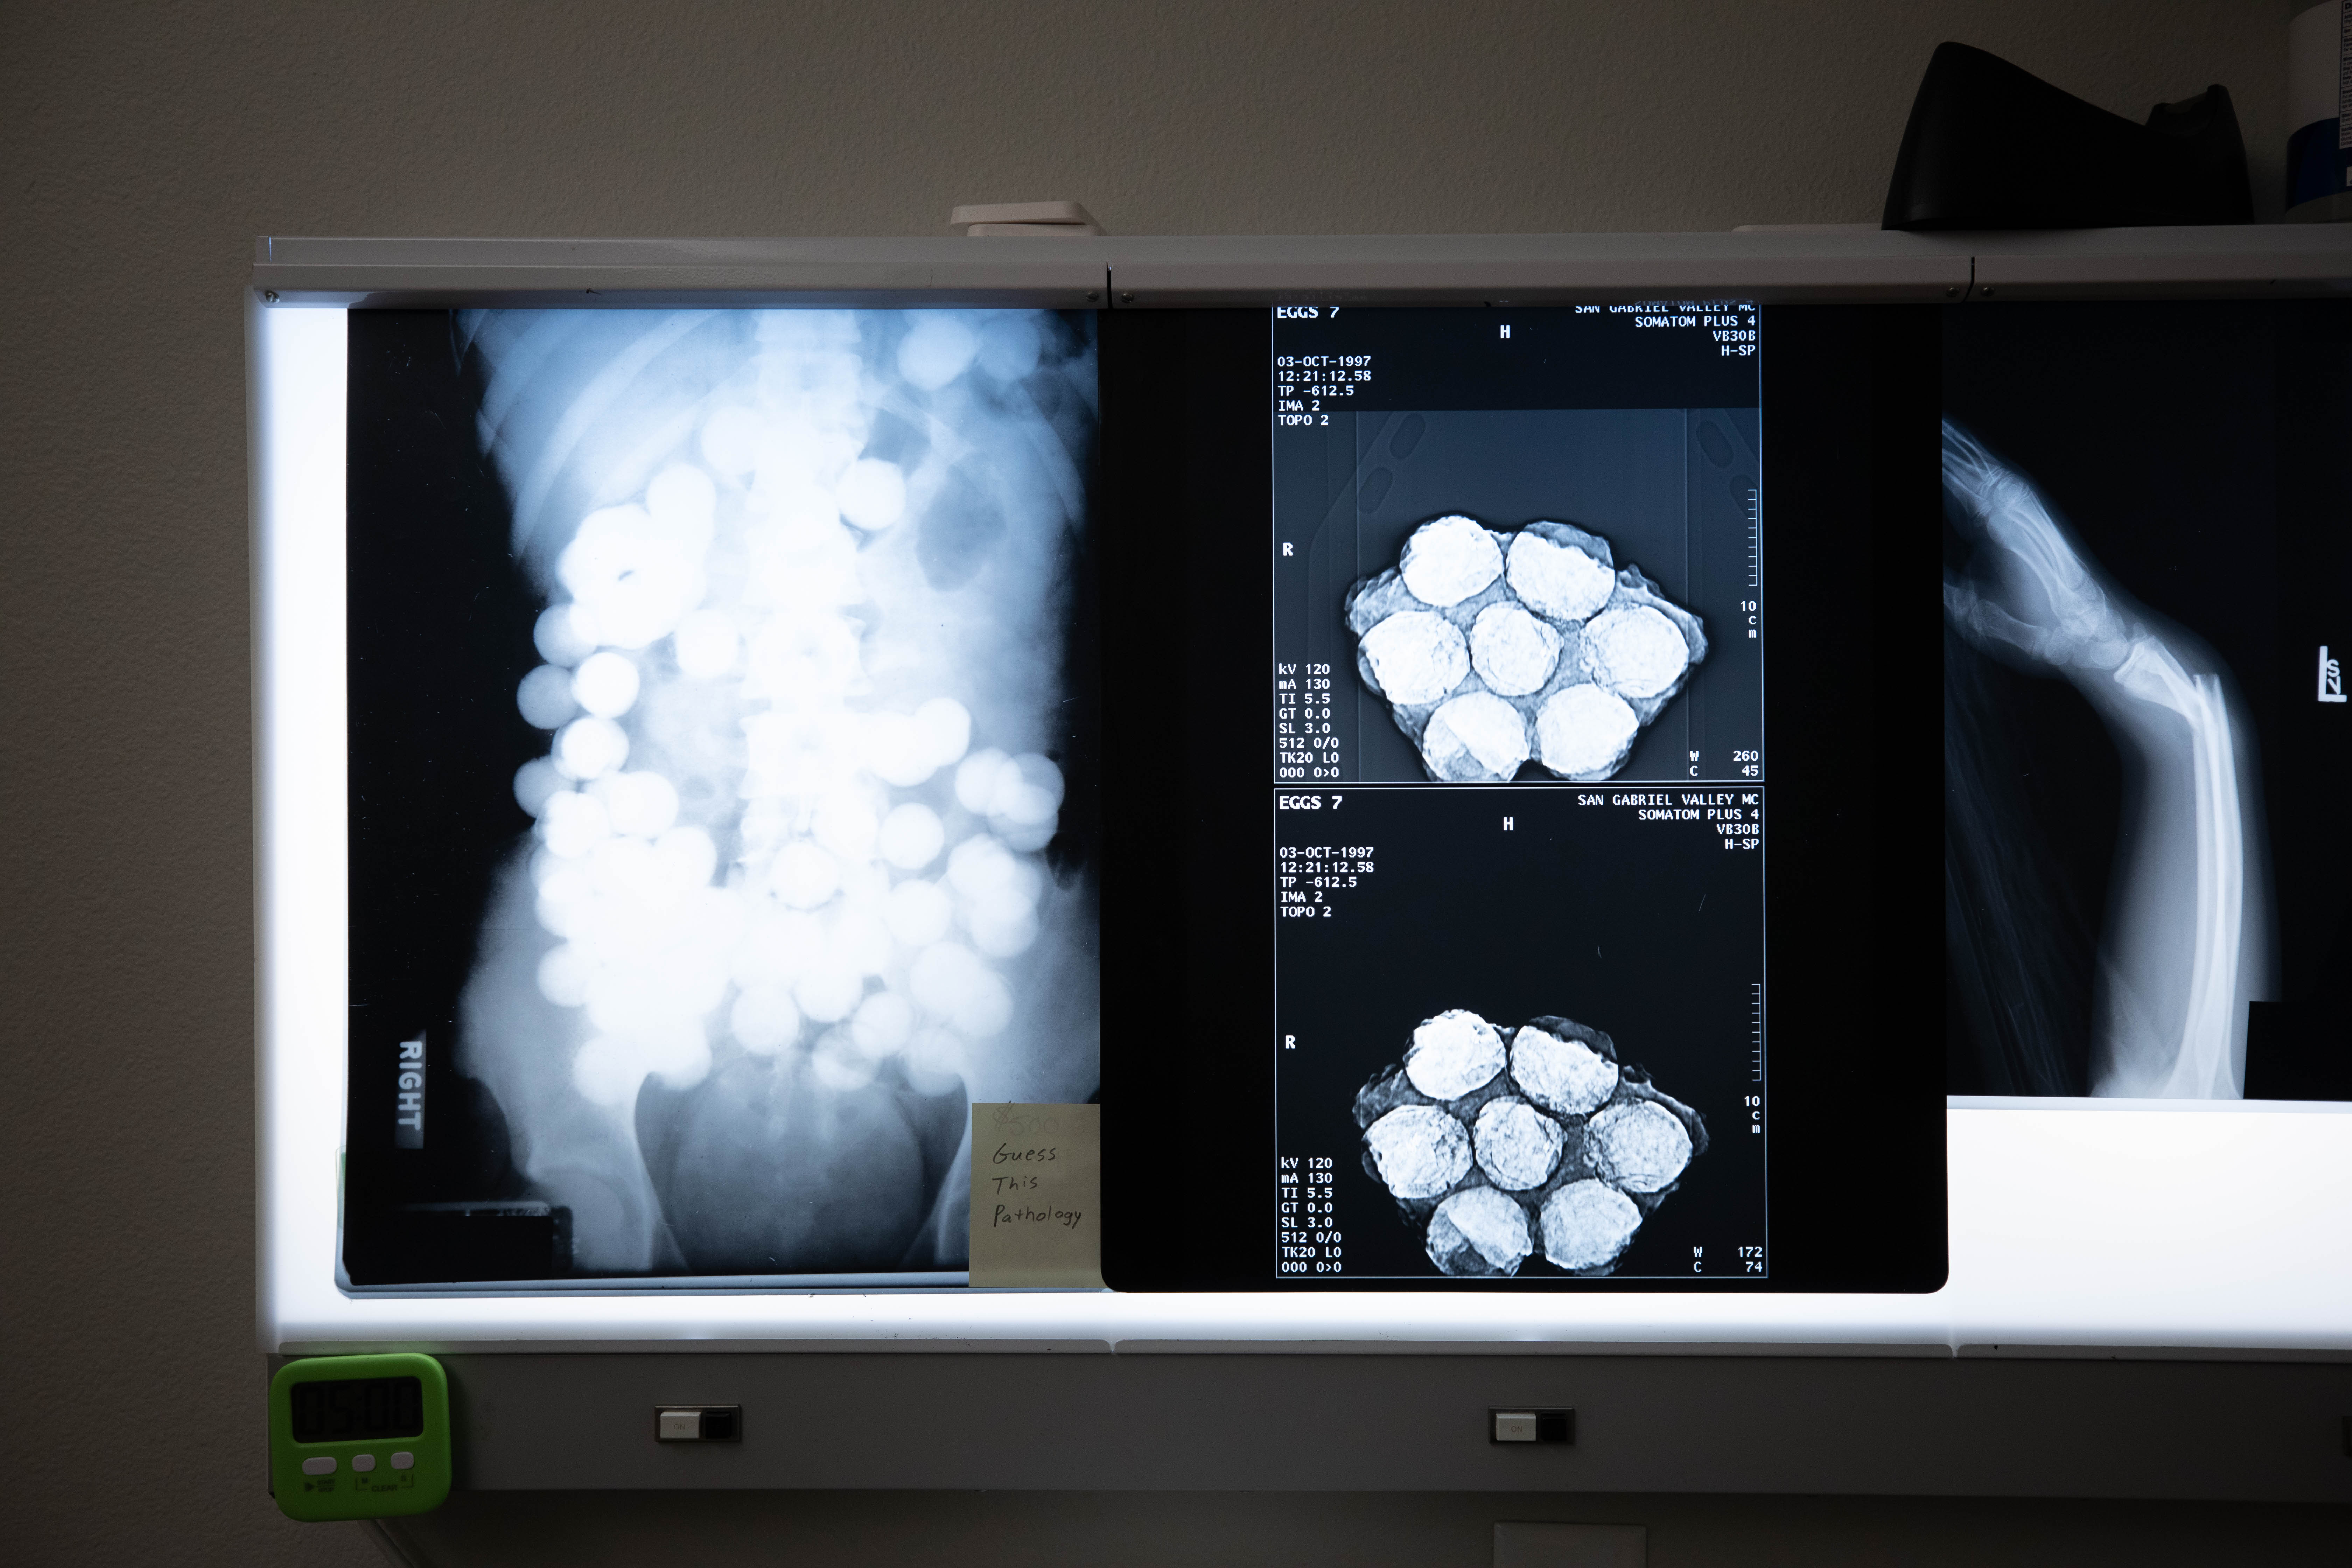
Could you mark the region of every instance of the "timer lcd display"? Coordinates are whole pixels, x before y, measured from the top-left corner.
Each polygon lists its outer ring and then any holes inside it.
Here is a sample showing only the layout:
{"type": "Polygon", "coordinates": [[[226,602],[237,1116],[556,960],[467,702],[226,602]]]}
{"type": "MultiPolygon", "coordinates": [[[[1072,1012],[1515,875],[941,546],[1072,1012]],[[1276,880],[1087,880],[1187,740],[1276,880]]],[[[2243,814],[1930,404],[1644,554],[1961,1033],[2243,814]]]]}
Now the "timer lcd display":
{"type": "Polygon", "coordinates": [[[289,1388],[291,1436],[298,1444],[415,1437],[424,1431],[423,1391],[420,1380],[413,1375],[381,1378],[295,1383],[289,1388]]]}

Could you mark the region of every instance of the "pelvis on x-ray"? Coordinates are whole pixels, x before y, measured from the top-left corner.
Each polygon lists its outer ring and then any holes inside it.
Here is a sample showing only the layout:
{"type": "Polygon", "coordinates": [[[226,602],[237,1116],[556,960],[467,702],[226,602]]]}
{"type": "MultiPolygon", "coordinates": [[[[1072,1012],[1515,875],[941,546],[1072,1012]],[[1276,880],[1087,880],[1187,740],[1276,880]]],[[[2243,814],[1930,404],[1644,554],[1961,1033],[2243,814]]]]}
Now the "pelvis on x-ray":
{"type": "Polygon", "coordinates": [[[591,1274],[867,1275],[960,1268],[965,1257],[967,1100],[1086,1099],[1098,1063],[1094,891],[1066,763],[1091,742],[1063,716],[1096,395],[1088,328],[1041,312],[613,311],[481,312],[464,325],[489,368],[481,431],[514,500],[514,550],[546,596],[534,637],[544,660],[511,696],[549,741],[515,785],[536,826],[497,880],[463,1007],[463,1064],[499,1098],[521,1171],[540,1194],[572,1210],[575,1266],[591,1274]]]}

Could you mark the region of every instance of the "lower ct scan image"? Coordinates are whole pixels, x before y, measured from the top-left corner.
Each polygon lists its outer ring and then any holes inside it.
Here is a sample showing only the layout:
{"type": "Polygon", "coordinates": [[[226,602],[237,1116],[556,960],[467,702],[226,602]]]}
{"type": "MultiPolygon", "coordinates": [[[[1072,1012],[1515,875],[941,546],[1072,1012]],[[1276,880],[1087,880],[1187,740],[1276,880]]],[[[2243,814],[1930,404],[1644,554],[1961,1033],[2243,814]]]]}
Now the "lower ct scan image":
{"type": "Polygon", "coordinates": [[[1277,1276],[1286,1281],[1427,1279],[1457,1287],[1566,1286],[1611,1279],[1762,1279],[1769,1275],[1764,1171],[1768,1141],[1761,790],[1499,786],[1448,791],[1405,784],[1276,797],[1277,1276]]]}
{"type": "Polygon", "coordinates": [[[1398,1201],[1401,1218],[1423,1226],[1429,1260],[1448,1276],[1511,1276],[1536,1253],[1555,1268],[1585,1276],[1606,1275],[1708,1139],[1697,1112],[1654,1089],[1638,1068],[1620,1066],[1611,1037],[1565,1018],[1545,1016],[1506,1032],[1467,1010],[1452,1010],[1422,1022],[1402,1063],[1381,1073],[1356,1096],[1354,1116],[1364,1128],[1366,1166],[1398,1201]]]}

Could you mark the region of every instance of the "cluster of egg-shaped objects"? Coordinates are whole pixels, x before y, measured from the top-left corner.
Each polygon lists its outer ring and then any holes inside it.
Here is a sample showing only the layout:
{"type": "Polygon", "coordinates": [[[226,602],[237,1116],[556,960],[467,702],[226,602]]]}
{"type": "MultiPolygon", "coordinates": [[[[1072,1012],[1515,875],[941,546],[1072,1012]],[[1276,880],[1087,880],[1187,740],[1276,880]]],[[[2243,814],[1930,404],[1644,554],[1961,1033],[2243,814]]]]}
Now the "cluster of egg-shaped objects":
{"type": "Polygon", "coordinates": [[[1366,1168],[1394,1195],[1410,1222],[1423,1227],[1425,1249],[1441,1272],[1462,1276],[1510,1276],[1537,1252],[1558,1268],[1579,1274],[1606,1273],[1706,1142],[1697,1113],[1654,1089],[1640,1071],[1621,1067],[1609,1036],[1561,1017],[1542,1017],[1506,1032],[1467,1010],[1450,1010],[1421,1022],[1402,1063],[1377,1075],[1359,1094],[1354,1110],[1364,1135],[1366,1168]]]}
{"type": "MultiPolygon", "coordinates": [[[[883,701],[868,667],[887,610],[872,604],[860,549],[908,513],[908,478],[896,464],[866,455],[855,404],[804,355],[803,395],[719,407],[699,428],[699,458],[670,463],[632,500],[589,513],[554,563],[564,596],[539,616],[533,640],[544,662],[521,679],[517,705],[552,742],[516,776],[516,799],[536,820],[532,867],[538,922],[557,940],[536,972],[543,997],[586,1017],[572,1078],[591,1101],[625,1108],[649,1072],[688,1088],[709,1073],[715,1041],[758,1056],[806,1048],[822,1080],[855,1089],[895,1056],[917,1088],[948,1088],[972,1047],[1006,1030],[1016,1004],[1002,967],[1038,939],[1044,847],[1057,830],[1065,781],[1051,758],[979,745],[969,707],[948,690],[915,700],[901,668],[883,701]]],[[[919,322],[898,354],[902,376],[929,389],[961,374],[983,346],[955,316],[919,322]]],[[[951,684],[956,672],[931,668],[934,686],[951,684]]],[[[855,353],[835,368],[855,384],[855,353]]]]}
{"type": "Polygon", "coordinates": [[[1346,601],[1348,622],[1358,637],[1358,668],[1366,685],[1385,698],[1433,777],[1448,782],[1508,780],[1531,758],[1558,777],[1584,781],[1605,778],[1622,765],[1637,733],[1679,689],[1707,647],[1697,618],[1668,602],[1635,568],[1616,569],[1607,541],[1568,524],[1539,521],[1506,534],[1466,516],[1448,514],[1422,525],[1406,541],[1399,565],[1355,584],[1346,601]]]}

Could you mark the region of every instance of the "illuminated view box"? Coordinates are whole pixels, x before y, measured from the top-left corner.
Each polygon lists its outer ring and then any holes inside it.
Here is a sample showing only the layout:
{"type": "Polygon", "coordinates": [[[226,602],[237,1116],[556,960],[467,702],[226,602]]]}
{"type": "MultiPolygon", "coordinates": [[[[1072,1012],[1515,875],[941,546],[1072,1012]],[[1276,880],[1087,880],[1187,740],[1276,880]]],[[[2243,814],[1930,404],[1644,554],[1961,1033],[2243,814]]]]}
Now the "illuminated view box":
{"type": "Polygon", "coordinates": [[[263,954],[263,1340],[275,1352],[383,1343],[1329,1341],[2342,1347],[2352,1160],[2344,838],[2326,825],[2352,765],[2344,431],[2352,418],[2352,248],[2326,232],[2202,230],[1971,241],[1878,234],[1516,241],[264,242],[253,313],[263,954]],[[1081,1290],[1013,1289],[982,1231],[1029,1222],[1089,1237],[1081,1290]],[[1029,1157],[1079,1159],[1099,1117],[1099,1193],[1011,1158],[1010,1126],[1063,1128],[1029,1157]]]}

